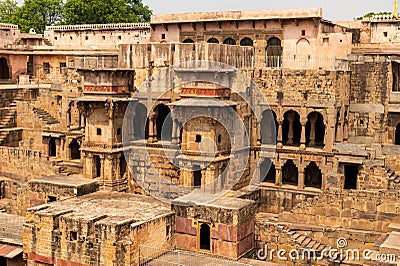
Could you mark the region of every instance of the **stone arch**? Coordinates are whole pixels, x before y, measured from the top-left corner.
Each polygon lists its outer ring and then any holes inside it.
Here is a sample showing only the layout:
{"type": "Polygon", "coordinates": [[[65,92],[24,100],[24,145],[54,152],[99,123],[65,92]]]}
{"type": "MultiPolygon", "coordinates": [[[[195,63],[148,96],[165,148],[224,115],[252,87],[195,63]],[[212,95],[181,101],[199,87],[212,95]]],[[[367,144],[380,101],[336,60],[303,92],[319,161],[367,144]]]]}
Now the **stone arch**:
{"type": "Polygon", "coordinates": [[[147,109],[143,104],[139,103],[136,107],[135,109],[134,126],[134,136],[136,140],[147,139],[148,137],[148,126],[149,124],[147,118],[147,109]]]}
{"type": "Polygon", "coordinates": [[[287,160],[285,164],[283,165],[282,170],[282,184],[294,185],[297,186],[298,184],[298,169],[293,160],[287,160]]]}
{"type": "Polygon", "coordinates": [[[191,44],[195,43],[194,40],[193,40],[189,38],[188,38],[184,40],[183,39],[183,43],[193,43],[191,44]]]}
{"type": "Polygon", "coordinates": [[[264,159],[260,166],[260,182],[276,183],[276,170],[275,166],[271,160],[272,159],[267,158],[265,159],[264,159]]]}
{"type": "Polygon", "coordinates": [[[213,37],[211,38],[209,38],[207,42],[208,43],[210,43],[219,44],[219,40],[213,37]]]}
{"type": "Polygon", "coordinates": [[[279,38],[275,37],[271,37],[267,42],[266,51],[266,61],[267,67],[280,67],[282,62],[282,56],[283,50],[281,45],[281,41],[279,38]]]}
{"type": "Polygon", "coordinates": [[[247,37],[243,38],[240,42],[240,46],[253,46],[254,43],[252,39],[247,37]]]}
{"type": "Polygon", "coordinates": [[[74,139],[70,142],[69,146],[70,156],[71,160],[80,160],[81,158],[80,144],[79,143],[76,139],[74,139]]]}
{"type": "Polygon", "coordinates": [[[324,123],[324,119],[322,114],[318,112],[315,111],[310,113],[307,117],[306,132],[306,142],[307,146],[312,147],[324,147],[325,143],[324,144],[325,138],[325,132],[326,128],[324,123]]]}
{"type": "Polygon", "coordinates": [[[395,145],[400,145],[400,123],[399,124],[398,123],[396,127],[395,138],[395,145]]]}
{"type": "Polygon", "coordinates": [[[305,178],[304,182],[305,187],[312,187],[316,188],[321,189],[322,185],[322,173],[320,169],[315,162],[310,162],[310,163],[305,169],[305,178]]]}
{"type": "Polygon", "coordinates": [[[301,135],[302,127],[300,121],[300,117],[299,113],[293,110],[288,110],[284,115],[284,119],[282,127],[283,136],[283,143],[286,145],[299,146],[300,144],[301,135]]]}
{"type": "Polygon", "coordinates": [[[172,120],[170,114],[170,108],[163,104],[159,104],[155,109],[156,117],[157,115],[156,122],[156,135],[158,140],[163,141],[171,141],[172,139],[172,120]]]}
{"type": "Polygon", "coordinates": [[[299,40],[296,45],[296,55],[301,56],[310,56],[311,54],[311,47],[310,43],[307,39],[303,38],[299,40]]]}
{"type": "Polygon", "coordinates": [[[0,60],[0,80],[2,79],[6,80],[10,79],[10,71],[8,63],[6,58],[5,57],[1,57],[0,60]]]}
{"type": "Polygon", "coordinates": [[[223,44],[230,45],[236,45],[236,40],[232,39],[234,38],[229,37],[227,38],[223,41],[223,44]]]}
{"type": "Polygon", "coordinates": [[[277,117],[275,112],[271,110],[267,110],[262,113],[261,123],[260,121],[261,133],[261,143],[264,144],[275,144],[277,135],[278,124],[277,123],[277,117]]]}
{"type": "Polygon", "coordinates": [[[200,225],[200,249],[205,250],[210,250],[211,248],[211,238],[210,227],[208,224],[204,223],[200,225]]]}
{"type": "Polygon", "coordinates": [[[56,139],[54,138],[50,138],[48,146],[48,151],[49,157],[55,157],[57,156],[56,139]]]}

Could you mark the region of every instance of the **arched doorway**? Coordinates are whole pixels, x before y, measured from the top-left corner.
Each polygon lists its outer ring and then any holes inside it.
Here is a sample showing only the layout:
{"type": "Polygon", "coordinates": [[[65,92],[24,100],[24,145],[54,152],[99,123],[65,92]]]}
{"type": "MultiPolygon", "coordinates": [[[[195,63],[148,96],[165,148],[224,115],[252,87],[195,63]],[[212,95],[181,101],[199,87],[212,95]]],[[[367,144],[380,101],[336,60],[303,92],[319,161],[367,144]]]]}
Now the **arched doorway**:
{"type": "Polygon", "coordinates": [[[219,44],[219,43],[218,39],[217,39],[213,37],[209,39],[208,39],[207,43],[210,43],[219,44]]]}
{"type": "Polygon", "coordinates": [[[280,39],[276,37],[272,37],[267,41],[266,54],[266,61],[267,67],[280,67],[282,62],[282,50],[281,41],[280,39]]]}
{"type": "Polygon", "coordinates": [[[122,180],[126,172],[127,168],[127,164],[125,158],[124,154],[123,156],[122,154],[119,160],[120,173],[120,177],[122,180]]]}
{"type": "Polygon", "coordinates": [[[236,40],[232,39],[234,38],[228,37],[230,38],[226,38],[223,42],[223,44],[230,45],[236,45],[236,40]]]}
{"type": "Polygon", "coordinates": [[[285,145],[298,146],[300,145],[301,134],[302,128],[300,121],[300,116],[296,111],[290,110],[284,114],[284,119],[282,127],[283,137],[283,143],[285,143],[285,145]]]}
{"type": "Polygon", "coordinates": [[[305,178],[304,182],[305,187],[312,187],[316,188],[321,189],[322,183],[322,175],[321,171],[315,162],[311,162],[305,169],[305,178]]]}
{"type": "Polygon", "coordinates": [[[210,233],[210,226],[207,224],[201,224],[200,229],[200,249],[205,250],[210,250],[210,244],[211,240],[210,233]]]}
{"type": "Polygon", "coordinates": [[[136,140],[142,140],[146,138],[146,131],[148,131],[147,115],[147,108],[142,104],[138,104],[135,109],[134,128],[134,136],[136,140]]]}
{"type": "Polygon", "coordinates": [[[277,133],[278,125],[276,119],[276,115],[274,111],[271,110],[267,110],[263,112],[261,121],[260,125],[261,129],[261,143],[264,144],[275,144],[276,142],[277,133]]]}
{"type": "Polygon", "coordinates": [[[306,39],[303,38],[298,41],[296,45],[296,55],[298,56],[307,57],[311,55],[311,49],[310,42],[306,39]]]}
{"type": "Polygon", "coordinates": [[[75,139],[73,139],[70,144],[69,147],[70,152],[70,156],[71,160],[80,160],[81,158],[80,146],[77,140],[75,139]]]}
{"type": "Polygon", "coordinates": [[[262,182],[275,183],[276,179],[276,170],[275,166],[269,158],[267,158],[261,163],[260,168],[260,181],[262,182]]]}
{"type": "Polygon", "coordinates": [[[395,145],[400,145],[400,123],[399,123],[396,128],[395,139],[395,145]]]}
{"type": "Polygon", "coordinates": [[[157,139],[160,141],[171,141],[172,139],[172,120],[170,115],[170,108],[163,104],[161,104],[156,107],[157,120],[156,118],[157,139]]]}
{"type": "Polygon", "coordinates": [[[240,42],[240,46],[253,46],[253,40],[247,37],[243,38],[240,42]]]}
{"type": "Polygon", "coordinates": [[[10,79],[9,67],[7,62],[6,58],[2,57],[0,59],[0,79],[8,79],[6,80],[10,79]]]}
{"type": "Polygon", "coordinates": [[[50,138],[48,146],[48,151],[49,157],[56,157],[57,155],[56,143],[56,139],[54,138],[50,138]]]}
{"type": "Polygon", "coordinates": [[[191,44],[195,43],[194,40],[193,40],[189,38],[186,39],[182,42],[185,43],[193,43],[191,44]]]}
{"type": "Polygon", "coordinates": [[[298,169],[292,160],[288,160],[284,165],[282,169],[282,184],[294,185],[297,186],[298,184],[298,169]]]}
{"type": "Polygon", "coordinates": [[[324,147],[325,131],[325,126],[323,116],[318,112],[313,112],[308,115],[307,119],[306,130],[306,137],[307,145],[310,147],[324,147]]]}

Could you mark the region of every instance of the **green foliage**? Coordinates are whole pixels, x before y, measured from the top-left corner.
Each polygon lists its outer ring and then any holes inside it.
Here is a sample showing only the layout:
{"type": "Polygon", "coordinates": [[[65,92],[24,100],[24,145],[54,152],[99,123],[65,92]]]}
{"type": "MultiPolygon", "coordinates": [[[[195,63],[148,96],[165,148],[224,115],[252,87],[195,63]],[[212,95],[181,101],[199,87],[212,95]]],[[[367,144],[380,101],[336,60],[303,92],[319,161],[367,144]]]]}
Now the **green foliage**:
{"type": "Polygon", "coordinates": [[[17,2],[12,0],[3,0],[5,1],[0,1],[0,23],[11,23],[13,15],[17,10],[18,9],[17,2]]]}
{"type": "Polygon", "coordinates": [[[0,22],[7,23],[17,24],[22,32],[28,32],[31,28],[35,29],[37,33],[43,33],[46,26],[62,24],[93,24],[124,23],[149,22],[151,17],[152,13],[148,6],[143,5],[142,0],[67,0],[65,4],[63,0],[25,0],[22,6],[18,7],[16,1],[12,0],[0,0],[0,22]]]}
{"type": "Polygon", "coordinates": [[[39,33],[43,33],[46,26],[55,25],[62,21],[63,11],[63,0],[25,0],[23,5],[17,9],[15,13],[12,18],[12,23],[19,25],[21,32],[28,32],[32,27],[39,33]]]}
{"type": "Polygon", "coordinates": [[[370,18],[377,15],[390,15],[393,13],[391,12],[370,12],[368,13],[363,16],[355,18],[355,20],[361,20],[365,19],[370,18]]]}
{"type": "Polygon", "coordinates": [[[125,23],[146,22],[150,21],[150,19],[152,12],[147,6],[144,6],[141,0],[67,0],[65,6],[64,19],[65,17],[64,24],[96,24],[119,23],[125,23]]]}

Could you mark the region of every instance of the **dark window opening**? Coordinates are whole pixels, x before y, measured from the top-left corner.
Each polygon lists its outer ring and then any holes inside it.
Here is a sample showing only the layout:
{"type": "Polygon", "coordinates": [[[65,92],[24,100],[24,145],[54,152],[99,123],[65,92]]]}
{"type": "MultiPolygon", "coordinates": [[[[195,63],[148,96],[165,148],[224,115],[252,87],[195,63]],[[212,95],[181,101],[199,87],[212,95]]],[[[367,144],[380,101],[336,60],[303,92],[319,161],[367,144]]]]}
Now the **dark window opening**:
{"type": "Polygon", "coordinates": [[[278,125],[276,119],[276,113],[271,110],[267,110],[263,112],[261,121],[260,125],[261,129],[261,143],[264,144],[275,144],[277,135],[278,125]]]}
{"type": "Polygon", "coordinates": [[[194,187],[200,188],[202,184],[202,173],[200,167],[201,166],[195,166],[195,169],[200,169],[195,171],[194,170],[193,175],[194,187]]]}
{"type": "Polygon", "coordinates": [[[400,92],[400,64],[393,62],[392,65],[392,70],[393,82],[392,91],[395,92],[400,92]]]}
{"type": "Polygon", "coordinates": [[[70,150],[70,155],[72,160],[79,160],[81,159],[80,146],[77,140],[75,139],[73,139],[70,144],[69,146],[70,150]]]}
{"type": "Polygon", "coordinates": [[[164,40],[166,39],[166,34],[161,34],[161,39],[164,40]]]}
{"type": "Polygon", "coordinates": [[[193,40],[189,38],[187,39],[186,39],[182,42],[185,43],[191,43],[191,44],[195,43],[194,40],[193,40]]]}
{"type": "Polygon", "coordinates": [[[96,155],[95,157],[94,155],[94,159],[95,173],[95,178],[97,178],[101,177],[101,160],[100,156],[96,155]]]}
{"type": "Polygon", "coordinates": [[[74,231],[70,231],[70,241],[76,241],[78,238],[78,233],[74,231]]]}
{"type": "Polygon", "coordinates": [[[222,141],[222,136],[220,135],[218,135],[217,140],[218,143],[221,143],[222,141]]]}
{"type": "Polygon", "coordinates": [[[122,179],[126,173],[127,169],[127,165],[124,155],[121,155],[120,160],[119,167],[120,165],[120,178],[122,179]]]}
{"type": "Polygon", "coordinates": [[[196,143],[200,143],[202,138],[201,135],[196,135],[195,141],[196,143]]]}
{"type": "Polygon", "coordinates": [[[282,169],[282,183],[285,184],[298,186],[298,169],[292,160],[288,160],[285,164],[282,169]]]}
{"type": "Polygon", "coordinates": [[[357,165],[344,165],[344,169],[345,179],[344,189],[349,189],[347,190],[353,189],[357,189],[357,181],[359,170],[359,166],[357,165]]]}
{"type": "Polygon", "coordinates": [[[395,145],[400,145],[400,123],[399,123],[396,128],[395,137],[395,145]]]}
{"type": "Polygon", "coordinates": [[[49,143],[49,157],[56,157],[57,155],[56,146],[56,142],[55,138],[50,138],[49,143]]]}
{"type": "Polygon", "coordinates": [[[166,228],[166,237],[170,237],[171,233],[171,229],[170,225],[167,225],[166,228]]]}
{"type": "Polygon", "coordinates": [[[308,146],[313,147],[324,147],[325,133],[325,125],[323,120],[323,116],[318,112],[313,112],[308,115],[307,119],[306,130],[306,141],[308,146]]]}
{"type": "Polygon", "coordinates": [[[102,135],[102,130],[99,128],[97,128],[97,135],[100,136],[102,135]]]}
{"type": "Polygon", "coordinates": [[[48,196],[48,202],[56,202],[57,201],[57,197],[55,196],[48,196]]]}
{"type": "Polygon", "coordinates": [[[207,224],[202,224],[200,227],[200,249],[205,250],[210,250],[210,241],[211,243],[210,234],[210,226],[207,224]]]}
{"type": "Polygon", "coordinates": [[[265,159],[262,163],[260,167],[260,181],[262,182],[275,183],[276,181],[276,170],[275,166],[270,159],[265,159]]]}
{"type": "Polygon", "coordinates": [[[117,131],[117,136],[120,136],[121,134],[121,128],[118,128],[117,131]]]}
{"type": "Polygon", "coordinates": [[[0,57],[0,80],[3,79],[10,79],[10,72],[8,64],[6,58],[2,57],[1,59],[0,57]]]}
{"type": "Polygon", "coordinates": [[[219,44],[219,43],[218,39],[214,38],[209,38],[211,39],[208,39],[207,43],[210,43],[219,44]]]}
{"type": "Polygon", "coordinates": [[[322,183],[322,175],[321,171],[318,167],[315,162],[311,162],[305,169],[305,186],[308,187],[312,187],[316,188],[321,189],[322,183]]]}
{"type": "Polygon", "coordinates": [[[282,50],[281,41],[279,38],[273,37],[268,40],[266,50],[266,61],[267,67],[280,67],[282,62],[282,50]]]}
{"type": "Polygon", "coordinates": [[[157,139],[163,141],[171,141],[172,137],[172,120],[170,115],[170,111],[169,107],[163,104],[156,106],[156,111],[157,117],[156,121],[157,135],[157,139]]]}
{"type": "Polygon", "coordinates": [[[223,44],[230,45],[236,45],[236,40],[233,40],[235,39],[228,37],[230,38],[226,38],[223,42],[223,44]]]}
{"type": "Polygon", "coordinates": [[[149,125],[147,115],[147,108],[142,104],[138,104],[135,109],[134,126],[134,136],[136,140],[139,140],[148,139],[148,127],[149,125]]]}
{"type": "Polygon", "coordinates": [[[85,36],[85,40],[88,40],[90,38],[87,36],[85,36]]]}
{"type": "Polygon", "coordinates": [[[240,46],[253,46],[253,40],[249,38],[245,37],[247,38],[243,38],[240,42],[240,46]]]}
{"type": "Polygon", "coordinates": [[[293,111],[289,111],[285,113],[282,127],[283,137],[283,142],[285,145],[298,146],[300,145],[301,134],[302,128],[300,121],[300,116],[297,112],[293,111]]]}
{"type": "Polygon", "coordinates": [[[45,74],[50,74],[50,63],[48,62],[44,62],[43,65],[43,70],[45,74]]]}
{"type": "Polygon", "coordinates": [[[388,37],[388,32],[383,32],[384,37],[388,37]]]}
{"type": "Polygon", "coordinates": [[[305,36],[306,34],[306,30],[302,30],[301,33],[302,36],[305,36]]]}

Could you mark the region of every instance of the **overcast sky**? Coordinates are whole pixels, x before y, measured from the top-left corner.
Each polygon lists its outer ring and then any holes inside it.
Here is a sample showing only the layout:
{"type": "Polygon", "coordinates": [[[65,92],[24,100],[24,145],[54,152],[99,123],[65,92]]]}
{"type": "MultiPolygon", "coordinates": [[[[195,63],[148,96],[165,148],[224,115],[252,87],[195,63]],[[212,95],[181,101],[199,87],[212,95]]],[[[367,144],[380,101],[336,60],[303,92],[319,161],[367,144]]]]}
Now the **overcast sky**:
{"type": "Polygon", "coordinates": [[[394,0],[142,0],[144,4],[148,5],[154,12],[154,14],[179,13],[201,11],[256,10],[269,9],[292,8],[321,7],[323,8],[323,17],[330,20],[350,20],[356,17],[361,16],[369,12],[386,11],[392,12],[394,0]]]}

